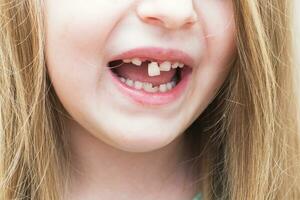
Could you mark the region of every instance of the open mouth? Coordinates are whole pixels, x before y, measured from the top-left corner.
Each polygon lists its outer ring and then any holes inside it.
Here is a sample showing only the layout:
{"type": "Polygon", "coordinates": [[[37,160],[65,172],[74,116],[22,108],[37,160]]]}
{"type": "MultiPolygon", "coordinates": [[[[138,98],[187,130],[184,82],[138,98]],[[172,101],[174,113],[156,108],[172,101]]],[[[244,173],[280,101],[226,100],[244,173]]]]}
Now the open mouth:
{"type": "Polygon", "coordinates": [[[120,92],[129,97],[139,104],[146,105],[158,105],[167,104],[172,102],[179,101],[180,97],[184,97],[191,79],[191,73],[195,64],[194,60],[191,56],[180,50],[155,47],[143,47],[130,50],[114,57],[107,64],[112,80],[115,84],[120,92]]]}
{"type": "Polygon", "coordinates": [[[128,58],[124,59],[120,59],[111,61],[108,64],[108,66],[113,73],[117,76],[120,81],[128,87],[137,90],[141,90],[148,93],[167,93],[172,91],[184,78],[188,74],[192,71],[192,68],[185,64],[179,61],[164,61],[146,58],[128,58]]]}

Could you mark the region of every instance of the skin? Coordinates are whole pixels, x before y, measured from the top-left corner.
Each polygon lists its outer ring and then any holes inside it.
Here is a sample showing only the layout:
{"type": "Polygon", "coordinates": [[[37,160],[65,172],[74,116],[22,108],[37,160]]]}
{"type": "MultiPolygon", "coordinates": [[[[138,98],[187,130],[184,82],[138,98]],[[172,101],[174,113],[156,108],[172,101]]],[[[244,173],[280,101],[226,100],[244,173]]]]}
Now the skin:
{"type": "Polygon", "coordinates": [[[45,0],[46,22],[46,56],[48,72],[57,95],[72,118],[67,124],[70,136],[70,140],[74,170],[71,186],[66,199],[175,199],[191,199],[197,190],[197,186],[191,187],[185,187],[192,183],[192,178],[186,175],[187,166],[180,164],[186,157],[187,152],[184,147],[183,136],[187,127],[198,117],[209,104],[224,81],[230,69],[230,64],[235,54],[233,11],[231,1],[226,0],[85,0],[45,0]],[[116,85],[112,82],[107,70],[106,65],[112,57],[127,50],[142,46],[150,46],[180,49],[191,55],[195,62],[191,81],[186,91],[181,97],[171,104],[160,106],[149,106],[136,104],[118,91],[116,85]]]}

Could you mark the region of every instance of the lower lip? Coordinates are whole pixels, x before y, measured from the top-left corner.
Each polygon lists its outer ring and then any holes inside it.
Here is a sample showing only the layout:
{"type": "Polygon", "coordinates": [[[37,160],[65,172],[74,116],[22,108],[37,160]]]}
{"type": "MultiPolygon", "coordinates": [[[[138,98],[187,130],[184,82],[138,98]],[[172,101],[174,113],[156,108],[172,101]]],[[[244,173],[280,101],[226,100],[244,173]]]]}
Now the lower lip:
{"type": "Polygon", "coordinates": [[[154,93],[150,93],[143,90],[139,90],[128,86],[120,80],[116,74],[115,74],[110,70],[108,70],[110,73],[112,77],[113,82],[117,85],[120,91],[131,98],[136,102],[143,105],[159,105],[168,104],[173,102],[177,100],[184,92],[187,88],[191,75],[191,70],[187,70],[183,73],[181,81],[173,88],[167,92],[163,93],[159,92],[154,93]]]}

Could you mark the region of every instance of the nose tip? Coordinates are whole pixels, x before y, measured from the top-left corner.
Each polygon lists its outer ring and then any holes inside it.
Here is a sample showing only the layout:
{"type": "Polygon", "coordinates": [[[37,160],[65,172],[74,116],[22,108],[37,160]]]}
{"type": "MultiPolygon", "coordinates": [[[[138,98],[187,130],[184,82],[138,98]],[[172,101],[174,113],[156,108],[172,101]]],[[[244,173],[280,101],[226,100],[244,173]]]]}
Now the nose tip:
{"type": "Polygon", "coordinates": [[[193,6],[192,1],[186,0],[157,0],[147,1],[147,0],[140,3],[137,8],[137,13],[140,19],[146,23],[160,26],[169,29],[177,29],[194,25],[198,20],[198,16],[193,6]]]}

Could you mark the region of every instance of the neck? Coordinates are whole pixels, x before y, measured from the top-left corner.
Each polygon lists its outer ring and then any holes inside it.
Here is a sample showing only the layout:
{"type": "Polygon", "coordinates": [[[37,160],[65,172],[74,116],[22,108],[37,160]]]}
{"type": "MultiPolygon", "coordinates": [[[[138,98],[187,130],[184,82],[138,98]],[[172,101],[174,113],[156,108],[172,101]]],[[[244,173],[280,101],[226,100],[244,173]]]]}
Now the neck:
{"type": "Polygon", "coordinates": [[[77,123],[73,122],[67,127],[70,132],[70,140],[72,169],[71,186],[70,191],[71,199],[113,199],[117,196],[122,194],[126,195],[126,199],[141,199],[147,196],[152,197],[152,199],[162,199],[171,194],[177,195],[178,199],[182,199],[191,198],[197,192],[195,186],[191,187],[191,177],[188,177],[186,173],[188,170],[184,162],[187,157],[188,152],[185,145],[183,134],[166,146],[154,151],[139,153],[128,152],[117,149],[105,143],[88,132],[77,123]]]}

